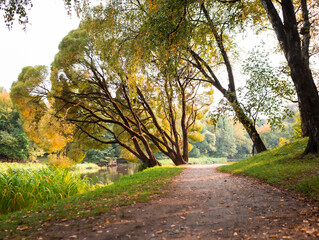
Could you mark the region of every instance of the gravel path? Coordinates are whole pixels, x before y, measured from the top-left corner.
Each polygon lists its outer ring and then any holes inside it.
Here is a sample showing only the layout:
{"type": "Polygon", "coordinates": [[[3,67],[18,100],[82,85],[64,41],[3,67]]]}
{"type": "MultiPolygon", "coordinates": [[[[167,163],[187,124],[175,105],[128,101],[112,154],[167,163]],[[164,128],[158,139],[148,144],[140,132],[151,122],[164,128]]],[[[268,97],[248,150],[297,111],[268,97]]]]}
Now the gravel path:
{"type": "Polygon", "coordinates": [[[56,226],[47,232],[47,237],[58,239],[104,239],[108,240],[119,239],[139,239],[143,240],[152,239],[156,240],[175,239],[280,239],[319,239],[319,224],[318,205],[309,202],[295,195],[249,178],[234,176],[216,171],[217,165],[193,165],[176,178],[170,188],[170,193],[162,195],[148,203],[140,203],[115,209],[113,215],[105,214],[81,221],[70,225],[56,226]]]}

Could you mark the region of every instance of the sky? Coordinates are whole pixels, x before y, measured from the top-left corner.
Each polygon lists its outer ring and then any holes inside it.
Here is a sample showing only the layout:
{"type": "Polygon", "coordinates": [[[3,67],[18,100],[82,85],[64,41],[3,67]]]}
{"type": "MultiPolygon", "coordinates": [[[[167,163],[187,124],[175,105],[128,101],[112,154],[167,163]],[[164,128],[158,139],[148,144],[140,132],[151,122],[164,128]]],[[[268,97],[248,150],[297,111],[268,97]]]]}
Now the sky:
{"type": "Polygon", "coordinates": [[[12,30],[9,31],[1,17],[0,26],[0,87],[4,87],[8,91],[9,91],[13,82],[16,81],[23,67],[28,66],[43,65],[50,66],[53,60],[55,55],[58,51],[58,45],[63,38],[71,29],[76,29],[80,21],[75,14],[70,17],[64,7],[62,0],[52,0],[48,1],[38,0],[33,0],[33,7],[28,13],[30,22],[27,26],[26,31],[23,30],[23,26],[15,23],[12,30]]]}

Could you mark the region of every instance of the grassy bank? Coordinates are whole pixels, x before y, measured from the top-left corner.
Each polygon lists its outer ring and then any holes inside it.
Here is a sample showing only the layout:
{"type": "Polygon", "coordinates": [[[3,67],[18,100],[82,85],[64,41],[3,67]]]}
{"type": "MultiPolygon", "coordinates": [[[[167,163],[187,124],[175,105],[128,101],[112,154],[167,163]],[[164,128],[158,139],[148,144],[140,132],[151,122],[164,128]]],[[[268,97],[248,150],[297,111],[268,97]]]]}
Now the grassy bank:
{"type": "Polygon", "coordinates": [[[304,194],[309,196],[315,199],[319,199],[319,155],[308,154],[302,158],[302,154],[306,146],[308,139],[301,139],[286,145],[254,156],[246,160],[243,160],[234,164],[220,167],[219,166],[218,170],[235,174],[244,174],[251,177],[257,178],[272,184],[277,184],[304,194]]]}
{"type": "Polygon", "coordinates": [[[30,231],[34,232],[41,226],[49,225],[53,221],[57,221],[64,222],[70,219],[76,219],[91,216],[99,213],[111,211],[114,206],[131,204],[135,202],[145,202],[149,200],[153,194],[162,193],[172,178],[180,173],[183,168],[159,167],[155,167],[136,174],[122,177],[120,180],[109,186],[99,188],[83,194],[60,200],[56,202],[50,202],[20,211],[0,216],[0,239],[6,238],[10,239],[17,236],[26,236],[30,234],[30,231]]]}

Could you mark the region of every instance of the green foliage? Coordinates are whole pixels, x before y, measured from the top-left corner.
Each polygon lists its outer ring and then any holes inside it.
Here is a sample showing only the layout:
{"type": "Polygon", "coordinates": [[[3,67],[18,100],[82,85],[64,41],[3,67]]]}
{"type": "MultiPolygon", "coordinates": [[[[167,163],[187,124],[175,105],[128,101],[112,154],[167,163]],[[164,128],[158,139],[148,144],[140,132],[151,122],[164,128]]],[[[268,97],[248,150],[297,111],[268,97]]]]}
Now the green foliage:
{"type": "Polygon", "coordinates": [[[105,163],[115,159],[121,157],[121,151],[122,151],[120,146],[115,144],[111,144],[109,147],[104,150],[88,149],[85,158],[84,157],[83,162],[91,163],[100,164],[104,165],[105,163]]]}
{"type": "Polygon", "coordinates": [[[217,127],[218,131],[216,131],[216,156],[219,157],[230,157],[235,155],[237,151],[236,149],[236,145],[231,121],[228,120],[230,119],[222,118],[217,122],[217,127]]]}
{"type": "Polygon", "coordinates": [[[240,97],[245,103],[243,107],[248,116],[256,123],[257,122],[266,116],[268,123],[272,126],[282,127],[284,119],[292,116],[292,112],[286,107],[288,101],[296,98],[296,93],[293,86],[289,81],[287,76],[278,68],[271,66],[270,61],[266,52],[257,48],[256,48],[249,52],[249,57],[243,62],[243,73],[247,75],[246,84],[240,91],[240,97]]]}
{"type": "Polygon", "coordinates": [[[194,148],[190,151],[189,156],[189,157],[194,158],[199,158],[201,154],[200,150],[196,147],[197,148],[194,148]]]}
{"type": "Polygon", "coordinates": [[[133,175],[123,177],[118,181],[111,185],[90,191],[83,194],[60,200],[56,202],[51,201],[45,204],[30,208],[10,214],[0,216],[0,238],[6,238],[13,239],[15,235],[18,231],[17,227],[20,225],[29,227],[24,232],[18,232],[19,236],[27,234],[29,238],[32,232],[36,233],[41,224],[49,218],[53,221],[61,221],[61,219],[77,219],[80,217],[88,217],[100,213],[111,211],[115,206],[132,204],[134,202],[146,202],[150,200],[154,194],[162,193],[166,188],[173,177],[181,173],[184,168],[160,167],[155,167],[143,171],[133,175]],[[28,216],[26,219],[22,216],[28,216]],[[8,232],[4,232],[5,228],[8,232]]]}
{"type": "Polygon", "coordinates": [[[280,146],[280,139],[283,138],[289,141],[293,139],[292,126],[290,123],[285,122],[281,124],[284,125],[280,128],[272,127],[271,126],[266,124],[262,126],[258,129],[260,133],[260,135],[267,149],[273,149],[280,146]]]}
{"type": "Polygon", "coordinates": [[[26,0],[24,1],[0,1],[0,10],[4,12],[3,16],[5,21],[6,25],[9,29],[12,28],[13,23],[16,18],[17,15],[18,17],[18,21],[19,23],[24,25],[24,29],[28,21],[27,11],[33,6],[31,0],[26,0]]]}
{"type": "Polygon", "coordinates": [[[266,152],[261,153],[250,158],[231,165],[219,167],[219,170],[229,172],[236,174],[244,174],[248,176],[258,178],[272,184],[278,184],[305,194],[314,198],[315,199],[319,199],[318,179],[317,173],[319,169],[319,160],[318,156],[310,154],[306,156],[301,156],[307,144],[308,140],[307,137],[293,142],[266,152]]]}
{"type": "Polygon", "coordinates": [[[0,200],[0,214],[4,214],[39,204],[64,198],[90,190],[90,186],[86,180],[80,178],[80,176],[66,170],[53,168],[46,168],[45,167],[35,170],[27,169],[29,170],[21,169],[8,169],[4,172],[0,172],[0,193],[1,191],[0,200]]]}
{"type": "Polygon", "coordinates": [[[22,122],[16,109],[13,108],[10,98],[8,93],[2,90],[0,93],[0,158],[26,160],[31,156],[34,151],[33,145],[26,135],[24,131],[22,126],[22,122]]]}
{"type": "Polygon", "coordinates": [[[105,161],[106,160],[104,152],[102,151],[97,150],[93,149],[89,149],[87,152],[87,153],[84,159],[83,158],[83,162],[91,163],[95,163],[98,164],[105,161]]]}
{"type": "Polygon", "coordinates": [[[207,124],[206,119],[202,122],[203,128],[201,132],[205,139],[201,142],[190,143],[194,146],[190,153],[190,157],[241,157],[246,155],[250,153],[251,146],[250,141],[247,137],[244,130],[242,129],[241,125],[234,125],[233,121],[226,117],[220,117],[214,126],[207,124]]]}

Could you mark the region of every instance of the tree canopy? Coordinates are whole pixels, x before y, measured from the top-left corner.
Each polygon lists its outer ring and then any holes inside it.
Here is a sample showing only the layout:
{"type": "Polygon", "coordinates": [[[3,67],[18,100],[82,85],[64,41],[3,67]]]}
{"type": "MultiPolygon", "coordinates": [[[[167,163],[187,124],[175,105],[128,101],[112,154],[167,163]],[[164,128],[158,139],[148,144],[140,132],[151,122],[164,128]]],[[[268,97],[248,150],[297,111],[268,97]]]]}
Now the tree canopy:
{"type": "MultiPolygon", "coordinates": [[[[29,133],[42,131],[41,121],[50,122],[52,118],[56,124],[64,120],[71,123],[72,139],[67,139],[66,133],[60,134],[58,130],[66,127],[61,125],[51,127],[53,134],[46,130],[46,134],[41,134],[42,137],[50,140],[50,144],[45,144],[50,152],[73,144],[78,143],[86,147],[92,147],[92,141],[103,146],[116,143],[122,146],[126,158],[138,158],[149,166],[159,165],[154,156],[155,152],[160,151],[173,160],[176,165],[188,162],[189,145],[188,140],[189,134],[196,140],[196,120],[203,117],[212,102],[212,91],[205,82],[193,81],[197,73],[190,64],[184,61],[177,62],[172,65],[167,62],[155,62],[144,63],[144,69],[130,61],[130,56],[126,55],[129,50],[123,45],[116,50],[116,44],[124,39],[116,34],[111,35],[108,28],[98,29],[105,32],[103,36],[107,36],[113,40],[100,45],[94,43],[101,40],[86,30],[87,26],[83,23],[79,29],[70,32],[62,41],[52,66],[51,75],[52,90],[46,89],[44,85],[46,70],[41,66],[33,68],[25,68],[20,75],[19,80],[13,86],[11,95],[24,117],[28,127],[36,127],[29,133]],[[27,102],[34,113],[33,118],[25,106],[27,102]],[[49,104],[44,103],[43,96],[47,98],[49,104]],[[55,149],[54,142],[61,143],[55,149]],[[146,71],[146,66],[153,71],[146,71]],[[113,55],[106,55],[111,51],[113,55]]],[[[36,139],[40,134],[36,134],[35,141],[44,143],[47,141],[36,139]]]]}

